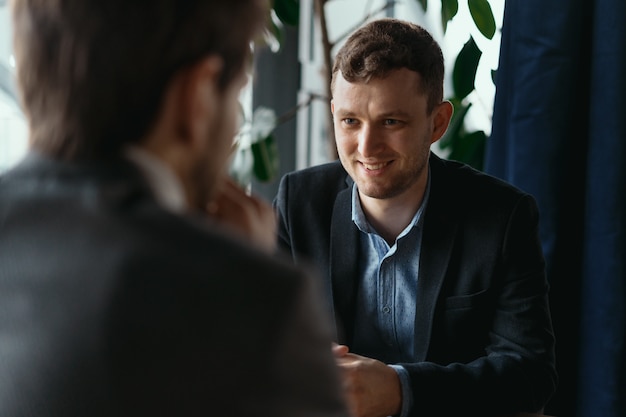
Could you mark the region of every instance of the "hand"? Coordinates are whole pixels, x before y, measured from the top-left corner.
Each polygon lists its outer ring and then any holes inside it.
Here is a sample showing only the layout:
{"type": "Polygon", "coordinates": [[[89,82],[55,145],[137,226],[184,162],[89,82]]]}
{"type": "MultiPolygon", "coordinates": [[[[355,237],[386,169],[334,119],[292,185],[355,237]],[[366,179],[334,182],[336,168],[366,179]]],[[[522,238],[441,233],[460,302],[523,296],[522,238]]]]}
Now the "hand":
{"type": "Polygon", "coordinates": [[[344,345],[333,344],[332,350],[339,368],[342,378],[344,393],[352,417],[386,417],[400,413],[402,401],[401,387],[398,375],[392,368],[377,360],[350,353],[348,347],[344,345]]]}
{"type": "Polygon", "coordinates": [[[210,216],[253,243],[262,249],[272,253],[276,248],[276,219],[274,211],[270,204],[257,197],[249,195],[231,179],[224,179],[217,195],[207,206],[207,211],[210,216]]]}

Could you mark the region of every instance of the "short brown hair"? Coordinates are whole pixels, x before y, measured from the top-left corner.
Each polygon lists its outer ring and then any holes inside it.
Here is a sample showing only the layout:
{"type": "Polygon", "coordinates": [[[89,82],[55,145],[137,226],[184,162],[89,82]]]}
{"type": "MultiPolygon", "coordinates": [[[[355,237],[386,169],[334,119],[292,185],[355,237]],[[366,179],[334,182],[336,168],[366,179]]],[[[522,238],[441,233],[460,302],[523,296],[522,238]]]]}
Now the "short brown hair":
{"type": "Polygon", "coordinates": [[[138,141],[146,134],[156,118],[166,86],[177,71],[211,54],[220,55],[224,62],[219,88],[225,89],[241,71],[250,54],[250,42],[263,26],[268,10],[264,0],[13,0],[14,46],[17,64],[17,80],[23,107],[30,124],[31,146],[56,158],[68,160],[104,158],[118,153],[125,144],[138,141]]]}
{"type": "Polygon", "coordinates": [[[337,72],[340,71],[343,77],[350,82],[367,82],[371,77],[378,78],[385,77],[389,71],[404,68],[417,72],[421,76],[422,90],[428,95],[428,110],[429,114],[443,99],[444,62],[441,48],[429,33],[423,28],[413,23],[391,18],[384,18],[367,23],[352,34],[338,52],[333,66],[331,86],[333,90],[337,72]]]}

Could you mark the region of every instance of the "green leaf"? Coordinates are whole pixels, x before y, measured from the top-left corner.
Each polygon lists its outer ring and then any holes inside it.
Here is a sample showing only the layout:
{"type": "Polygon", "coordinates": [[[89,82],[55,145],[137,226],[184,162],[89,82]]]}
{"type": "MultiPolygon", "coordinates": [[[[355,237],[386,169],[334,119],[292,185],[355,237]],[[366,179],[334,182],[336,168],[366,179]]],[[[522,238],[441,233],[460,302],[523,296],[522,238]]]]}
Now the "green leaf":
{"type": "Polygon", "coordinates": [[[297,26],[299,22],[299,12],[300,14],[299,0],[274,0],[273,8],[276,14],[281,21],[286,24],[293,26],[297,26]]]}
{"type": "Polygon", "coordinates": [[[484,161],[484,151],[487,137],[483,131],[476,131],[460,137],[452,151],[446,158],[459,161],[466,163],[479,170],[482,170],[484,161]]]}
{"type": "Polygon", "coordinates": [[[464,126],[464,121],[472,103],[465,103],[461,100],[457,98],[450,99],[455,109],[450,125],[443,137],[439,140],[438,144],[442,150],[448,150],[449,152],[446,158],[463,162],[468,164],[477,169],[481,170],[483,166],[484,152],[486,141],[486,134],[482,131],[478,131],[467,133],[464,126]]]}
{"type": "Polygon", "coordinates": [[[260,181],[266,182],[272,180],[278,175],[279,169],[279,156],[276,141],[271,133],[267,137],[251,145],[254,163],[253,164],[253,171],[256,178],[260,181]]]}
{"type": "Polygon", "coordinates": [[[495,70],[491,70],[491,79],[494,85],[496,85],[497,75],[498,71],[496,68],[495,70]]]}
{"type": "Polygon", "coordinates": [[[482,53],[475,42],[472,36],[465,44],[457,56],[453,70],[453,89],[457,98],[462,99],[474,90],[476,73],[479,61],[482,53]]]}
{"type": "Polygon", "coordinates": [[[454,112],[449,126],[442,138],[438,142],[440,147],[443,149],[454,148],[458,139],[464,132],[464,120],[467,113],[472,104],[472,103],[463,104],[460,99],[452,98],[450,100],[454,108],[454,112]]]}
{"type": "Polygon", "coordinates": [[[458,10],[458,0],[441,0],[442,5],[441,8],[441,13],[443,30],[445,34],[447,27],[447,23],[457,14],[458,10]]]}
{"type": "Polygon", "coordinates": [[[477,27],[484,36],[489,39],[492,39],[495,33],[496,25],[492,10],[488,0],[468,0],[468,4],[471,15],[477,27]]]}
{"type": "Polygon", "coordinates": [[[427,6],[428,0],[417,0],[420,5],[421,5],[424,12],[428,11],[427,10],[427,6]]]}

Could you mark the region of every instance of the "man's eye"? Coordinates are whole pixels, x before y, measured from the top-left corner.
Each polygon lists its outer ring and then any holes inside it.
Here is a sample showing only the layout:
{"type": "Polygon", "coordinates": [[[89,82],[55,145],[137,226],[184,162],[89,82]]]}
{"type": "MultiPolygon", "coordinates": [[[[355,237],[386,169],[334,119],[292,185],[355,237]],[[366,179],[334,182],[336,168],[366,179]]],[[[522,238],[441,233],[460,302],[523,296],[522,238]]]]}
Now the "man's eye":
{"type": "Polygon", "coordinates": [[[343,121],[344,124],[352,125],[357,123],[357,120],[353,118],[344,118],[343,121]]]}
{"type": "Polygon", "coordinates": [[[399,123],[399,121],[395,119],[385,119],[383,123],[385,124],[383,125],[395,125],[399,123]]]}

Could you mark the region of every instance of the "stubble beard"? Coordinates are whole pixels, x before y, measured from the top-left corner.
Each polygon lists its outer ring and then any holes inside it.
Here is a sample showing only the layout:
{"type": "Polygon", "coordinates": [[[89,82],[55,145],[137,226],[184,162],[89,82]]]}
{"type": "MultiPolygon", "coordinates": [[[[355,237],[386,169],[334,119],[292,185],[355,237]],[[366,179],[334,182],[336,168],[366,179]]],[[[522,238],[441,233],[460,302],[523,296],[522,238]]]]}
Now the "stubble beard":
{"type": "Polygon", "coordinates": [[[427,165],[427,160],[413,165],[409,171],[405,171],[383,181],[379,182],[375,179],[371,180],[363,181],[357,177],[355,180],[360,193],[368,197],[376,199],[390,199],[398,196],[410,189],[419,179],[423,173],[427,165]]]}

